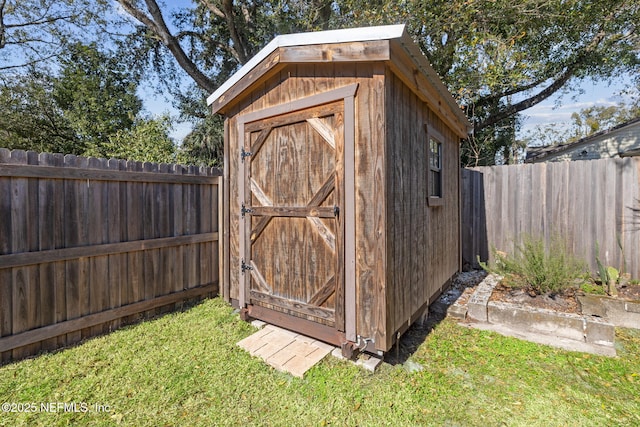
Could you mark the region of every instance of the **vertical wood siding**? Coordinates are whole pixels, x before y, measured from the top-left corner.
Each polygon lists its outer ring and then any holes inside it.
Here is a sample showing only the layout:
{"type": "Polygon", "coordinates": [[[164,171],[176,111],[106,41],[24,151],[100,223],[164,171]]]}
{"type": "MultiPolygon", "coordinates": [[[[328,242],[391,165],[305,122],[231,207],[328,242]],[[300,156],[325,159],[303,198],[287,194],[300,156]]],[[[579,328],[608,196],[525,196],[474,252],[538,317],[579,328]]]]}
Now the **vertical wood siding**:
{"type": "Polygon", "coordinates": [[[77,342],[82,339],[105,332],[138,318],[170,309],[182,300],[218,292],[219,270],[218,243],[219,171],[211,168],[198,168],[67,156],[0,149],[0,355],[2,362],[77,342]]]}
{"type": "Polygon", "coordinates": [[[389,72],[387,86],[386,120],[387,182],[387,265],[386,278],[387,346],[391,345],[395,338],[392,334],[414,320],[414,315],[437,295],[459,268],[459,222],[458,217],[459,149],[458,138],[442,122],[398,77],[389,72]],[[443,204],[439,206],[427,206],[428,191],[427,182],[428,173],[426,124],[430,125],[443,136],[442,147],[442,166],[443,204]]]}
{"type": "Polygon", "coordinates": [[[507,166],[482,167],[463,170],[463,187],[462,191],[463,207],[463,255],[465,263],[475,266],[477,255],[483,260],[490,259],[492,247],[513,254],[514,244],[520,242],[523,234],[543,237],[548,243],[555,234],[564,239],[573,253],[587,262],[594,274],[597,270],[596,255],[604,264],[623,268],[622,254],[616,241],[619,235],[626,259],[626,269],[635,278],[640,277],[640,259],[637,255],[640,251],[640,159],[632,158],[584,161],[553,162],[507,166]]]}

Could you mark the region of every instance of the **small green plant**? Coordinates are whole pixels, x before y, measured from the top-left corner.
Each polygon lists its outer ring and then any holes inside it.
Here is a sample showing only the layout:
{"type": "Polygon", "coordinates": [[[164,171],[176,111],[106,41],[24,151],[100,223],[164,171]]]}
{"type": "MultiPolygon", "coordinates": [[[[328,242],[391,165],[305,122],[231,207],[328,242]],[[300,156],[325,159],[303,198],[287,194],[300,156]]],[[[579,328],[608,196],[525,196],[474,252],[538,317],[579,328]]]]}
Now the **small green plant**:
{"type": "MultiPolygon", "coordinates": [[[[617,284],[624,288],[630,281],[630,274],[625,272],[626,266],[626,262],[622,245],[619,235],[617,237],[617,242],[621,252],[623,261],[623,267],[621,271],[612,266],[605,267],[600,260],[598,255],[596,255],[596,261],[598,269],[598,274],[603,287],[606,289],[606,293],[611,296],[617,296],[617,284]]],[[[599,246],[596,241],[596,254],[599,254],[599,246]]]]}
{"type": "Polygon", "coordinates": [[[558,293],[568,288],[574,287],[582,282],[586,268],[586,264],[570,254],[564,241],[558,236],[554,236],[547,251],[544,240],[540,238],[535,238],[529,235],[523,235],[521,244],[515,244],[515,254],[511,256],[501,251],[493,250],[495,260],[494,265],[490,267],[485,264],[480,265],[487,271],[498,274],[504,277],[503,283],[510,287],[528,289],[538,295],[553,293],[558,293]]]}
{"type": "Polygon", "coordinates": [[[600,285],[596,283],[590,282],[587,281],[580,286],[580,290],[587,294],[596,295],[606,295],[605,287],[600,285]]]}

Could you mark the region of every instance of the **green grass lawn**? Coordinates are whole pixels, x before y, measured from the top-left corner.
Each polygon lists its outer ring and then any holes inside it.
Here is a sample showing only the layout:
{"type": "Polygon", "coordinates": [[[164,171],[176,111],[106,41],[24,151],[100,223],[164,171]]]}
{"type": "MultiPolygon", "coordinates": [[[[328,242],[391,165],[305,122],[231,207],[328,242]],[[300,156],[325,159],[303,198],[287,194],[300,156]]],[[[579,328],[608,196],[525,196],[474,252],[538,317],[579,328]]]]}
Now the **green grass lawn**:
{"type": "Polygon", "coordinates": [[[212,299],[181,312],[129,327],[87,342],[77,347],[0,367],[0,401],[40,407],[42,403],[75,403],[79,412],[50,412],[28,413],[0,412],[0,426],[39,425],[120,425],[143,426],[183,425],[189,426],[238,425],[310,426],[322,425],[461,426],[471,425],[584,426],[640,425],[640,333],[623,330],[619,331],[619,358],[607,358],[559,350],[460,326],[448,319],[440,323],[405,365],[383,364],[374,375],[347,362],[328,357],[300,379],[276,371],[237,347],[235,343],[253,332],[253,327],[242,321],[221,299],[212,299]],[[103,411],[96,411],[94,405],[103,405],[103,411]]]}

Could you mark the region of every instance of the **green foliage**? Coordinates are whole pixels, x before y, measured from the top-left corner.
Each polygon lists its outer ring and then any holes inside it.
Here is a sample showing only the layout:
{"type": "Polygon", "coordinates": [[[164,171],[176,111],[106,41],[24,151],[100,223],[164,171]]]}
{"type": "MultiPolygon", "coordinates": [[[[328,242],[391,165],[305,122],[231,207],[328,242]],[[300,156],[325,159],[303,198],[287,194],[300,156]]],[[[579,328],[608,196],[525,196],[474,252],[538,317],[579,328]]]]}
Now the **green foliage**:
{"type": "Polygon", "coordinates": [[[7,76],[0,92],[0,146],[12,149],[19,149],[110,158],[114,157],[140,161],[163,162],[175,162],[176,148],[168,136],[171,126],[170,117],[155,119],[143,116],[142,103],[136,93],[138,83],[136,75],[129,72],[116,56],[100,51],[96,45],[77,44],[71,45],[60,59],[61,70],[57,74],[45,69],[29,68],[27,73],[7,76]]]}
{"type": "Polygon", "coordinates": [[[102,144],[86,154],[98,157],[126,159],[145,162],[166,163],[176,163],[176,146],[168,135],[171,127],[171,120],[167,115],[156,119],[145,117],[136,118],[131,128],[119,130],[109,136],[108,142],[102,144]]]}
{"type": "Polygon", "coordinates": [[[621,252],[622,262],[622,267],[620,271],[616,268],[612,266],[604,266],[599,257],[599,245],[596,241],[596,262],[598,269],[598,275],[601,283],[606,290],[607,294],[611,296],[617,295],[617,285],[622,287],[632,282],[630,273],[625,272],[626,268],[626,260],[620,234],[616,236],[618,246],[621,252]]]}
{"type": "Polygon", "coordinates": [[[604,286],[599,285],[590,281],[587,281],[580,286],[580,290],[588,294],[597,295],[606,295],[606,291],[604,286]]]}
{"type": "Polygon", "coordinates": [[[0,88],[0,147],[27,150],[81,154],[84,148],[78,139],[69,122],[51,95],[54,83],[47,69],[39,70],[32,67],[24,74],[14,75],[5,77],[0,88]]]}
{"type": "Polygon", "coordinates": [[[200,166],[222,166],[223,156],[224,141],[222,120],[220,116],[210,116],[195,125],[193,129],[184,139],[178,153],[178,162],[184,164],[192,164],[200,166]]]}
{"type": "Polygon", "coordinates": [[[620,275],[618,270],[614,267],[610,266],[606,268],[607,274],[607,275],[610,281],[617,283],[620,275]]]}
{"type": "Polygon", "coordinates": [[[574,287],[580,281],[584,279],[586,268],[585,263],[579,260],[570,254],[564,241],[558,235],[553,238],[548,250],[543,239],[525,235],[521,239],[522,243],[515,245],[515,254],[511,255],[495,250],[493,251],[495,262],[493,266],[481,265],[486,270],[500,275],[505,278],[504,283],[511,287],[529,289],[538,294],[557,293],[567,288],[574,287]]]}
{"type": "Polygon", "coordinates": [[[134,119],[142,109],[142,102],[136,95],[137,84],[117,58],[100,51],[96,45],[83,45],[78,43],[70,46],[68,51],[61,59],[62,72],[54,81],[52,96],[80,140],[87,149],[104,144],[110,136],[122,130],[129,129],[133,126],[134,119]]]}

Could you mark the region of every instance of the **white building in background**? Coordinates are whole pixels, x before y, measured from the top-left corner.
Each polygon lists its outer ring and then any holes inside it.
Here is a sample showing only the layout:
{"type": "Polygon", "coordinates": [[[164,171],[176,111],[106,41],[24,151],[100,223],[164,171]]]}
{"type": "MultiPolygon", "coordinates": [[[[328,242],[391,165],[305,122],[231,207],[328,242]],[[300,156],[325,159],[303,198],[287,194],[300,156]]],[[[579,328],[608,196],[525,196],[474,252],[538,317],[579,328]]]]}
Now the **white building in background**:
{"type": "Polygon", "coordinates": [[[596,133],[590,136],[571,143],[542,147],[528,147],[525,163],[535,163],[551,161],[588,160],[608,158],[636,156],[640,155],[640,117],[634,119],[607,130],[596,133]]]}

